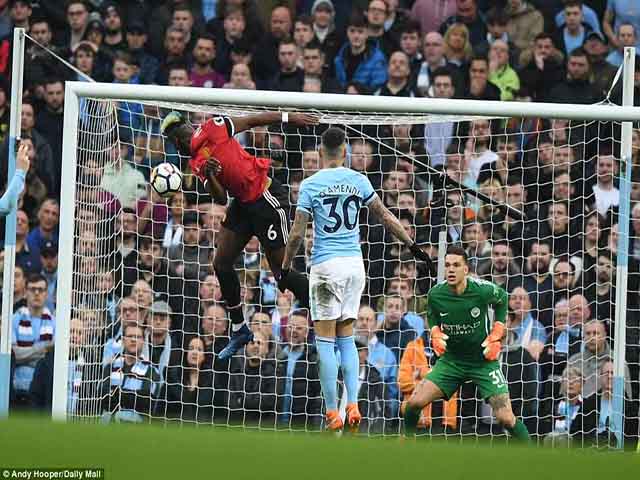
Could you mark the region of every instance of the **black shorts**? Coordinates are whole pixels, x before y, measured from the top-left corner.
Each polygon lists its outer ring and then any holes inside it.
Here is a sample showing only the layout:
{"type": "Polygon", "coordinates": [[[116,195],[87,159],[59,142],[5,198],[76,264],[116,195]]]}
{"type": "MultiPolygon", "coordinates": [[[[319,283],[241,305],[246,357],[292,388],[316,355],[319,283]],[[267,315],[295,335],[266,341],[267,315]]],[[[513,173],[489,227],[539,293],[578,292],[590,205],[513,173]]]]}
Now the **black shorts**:
{"type": "Polygon", "coordinates": [[[227,209],[226,216],[222,224],[226,228],[240,235],[255,235],[263,247],[274,250],[285,246],[287,242],[289,233],[289,219],[288,214],[289,208],[288,193],[281,183],[272,179],[271,184],[255,202],[249,203],[243,203],[234,198],[227,209]]]}

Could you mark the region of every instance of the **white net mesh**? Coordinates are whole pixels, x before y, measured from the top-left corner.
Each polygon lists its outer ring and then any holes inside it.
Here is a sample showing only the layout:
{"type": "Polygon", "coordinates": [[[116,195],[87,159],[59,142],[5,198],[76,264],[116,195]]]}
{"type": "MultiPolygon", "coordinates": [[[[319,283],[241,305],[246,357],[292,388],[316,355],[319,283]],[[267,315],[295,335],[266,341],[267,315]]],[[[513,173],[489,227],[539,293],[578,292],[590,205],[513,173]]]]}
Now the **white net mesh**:
{"type": "MultiPolygon", "coordinates": [[[[581,443],[615,444],[611,428],[611,383],[618,216],[619,123],[419,116],[322,110],[320,127],[303,129],[275,126],[242,133],[236,137],[250,153],[273,159],[272,176],[286,185],[293,212],[301,180],[317,170],[319,137],[328,124],[346,125],[349,142],[347,165],[366,174],[387,206],[395,211],[411,236],[437,256],[439,232],[446,231],[448,243],[462,243],[469,255],[472,274],[504,286],[510,294],[509,334],[501,358],[515,413],[534,435],[565,441],[569,433],[581,443]],[[451,185],[442,186],[442,175],[527,213],[523,222],[451,185]],[[578,414],[578,403],[593,409],[595,416],[578,414]]],[[[291,292],[280,294],[256,237],[251,240],[235,266],[241,281],[245,315],[259,340],[225,363],[216,356],[228,340],[229,327],[212,261],[225,207],[213,204],[206,190],[187,169],[187,162],[159,132],[160,121],[170,108],[185,111],[195,126],[214,115],[245,115],[265,110],[238,106],[114,103],[84,99],[78,124],[79,138],[72,318],[80,319],[86,333],[70,357],[82,360],[71,379],[69,416],[138,421],[173,421],[269,428],[314,430],[321,427],[324,413],[311,325],[302,320],[291,292]],[[152,167],[167,160],[185,170],[184,193],[173,197],[167,205],[152,198],[147,182],[152,167]],[[165,301],[173,314],[165,320],[164,306],[165,301]],[[137,361],[124,359],[127,352],[137,361]]],[[[436,279],[363,211],[360,221],[367,282],[356,327],[361,352],[360,401],[363,434],[398,434],[403,403],[436,360],[425,329],[425,294],[436,279]]],[[[504,434],[472,383],[465,383],[452,399],[425,409],[419,425],[432,434],[491,436],[504,434]]],[[[628,367],[626,434],[637,437],[639,354],[638,294],[640,211],[634,208],[630,254],[626,362],[628,367]]],[[[294,262],[295,270],[307,272],[312,236],[309,228],[304,248],[294,262]]],[[[640,191],[634,182],[633,203],[640,201],[640,191]]],[[[637,130],[634,160],[640,155],[637,130]]],[[[344,408],[344,388],[339,388],[340,403],[344,408]]]]}

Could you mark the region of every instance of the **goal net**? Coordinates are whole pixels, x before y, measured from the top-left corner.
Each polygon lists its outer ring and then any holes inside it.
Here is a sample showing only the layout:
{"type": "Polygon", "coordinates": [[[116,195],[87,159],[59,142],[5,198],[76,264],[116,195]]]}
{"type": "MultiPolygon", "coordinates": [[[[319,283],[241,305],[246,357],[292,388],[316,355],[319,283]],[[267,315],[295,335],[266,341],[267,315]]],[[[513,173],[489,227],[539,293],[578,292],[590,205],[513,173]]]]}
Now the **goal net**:
{"type": "MultiPolygon", "coordinates": [[[[366,174],[386,206],[396,213],[408,233],[440,263],[447,245],[460,244],[468,251],[470,275],[499,284],[509,292],[508,333],[493,383],[508,385],[514,412],[537,438],[555,443],[616,444],[613,420],[613,362],[615,314],[621,122],[465,115],[398,114],[389,98],[389,110],[369,111],[340,108],[286,108],[319,114],[322,124],[309,129],[277,124],[235,135],[249,153],[272,159],[271,177],[283,183],[289,195],[292,219],[301,181],[317,171],[320,135],[329,125],[343,126],[349,139],[346,166],[366,174]],[[524,221],[503,207],[504,203],[526,215],[524,221]]],[[[75,191],[63,194],[76,199],[71,241],[61,247],[61,262],[70,270],[71,287],[67,294],[70,341],[68,348],[59,332],[56,344],[69,352],[66,386],[56,381],[56,408],[65,397],[67,418],[109,421],[176,422],[257,428],[316,430],[323,427],[324,412],[311,321],[290,292],[280,293],[257,238],[252,238],[237,261],[246,318],[257,339],[227,363],[216,356],[229,339],[229,324],[212,264],[225,207],[213,204],[207,190],[188,170],[187,162],[160,133],[161,120],[171,109],[184,112],[194,127],[216,116],[242,116],[265,111],[257,95],[253,106],[215,102],[202,104],[133,99],[124,96],[107,99],[82,97],[66,138],[77,142],[75,191]],[[167,202],[154,196],[147,183],[152,166],[171,161],[185,172],[182,192],[167,202]]],[[[367,282],[355,328],[361,364],[359,399],[363,435],[393,435],[401,432],[403,406],[418,382],[438,360],[430,346],[425,308],[427,291],[439,279],[368,216],[366,208],[359,219],[367,282]]],[[[449,401],[439,401],[424,410],[419,425],[423,434],[486,437],[506,435],[474,384],[463,383],[449,401]]],[[[633,207],[629,260],[625,361],[625,434],[637,436],[639,386],[638,269],[640,258],[640,207],[633,207]]],[[[313,239],[310,225],[294,269],[307,273],[313,239]]],[[[640,155],[640,132],[634,131],[634,163],[640,155]]],[[[640,202],[640,184],[633,183],[632,202],[640,202]]],[[[339,384],[340,407],[344,410],[346,395],[339,384]]]]}

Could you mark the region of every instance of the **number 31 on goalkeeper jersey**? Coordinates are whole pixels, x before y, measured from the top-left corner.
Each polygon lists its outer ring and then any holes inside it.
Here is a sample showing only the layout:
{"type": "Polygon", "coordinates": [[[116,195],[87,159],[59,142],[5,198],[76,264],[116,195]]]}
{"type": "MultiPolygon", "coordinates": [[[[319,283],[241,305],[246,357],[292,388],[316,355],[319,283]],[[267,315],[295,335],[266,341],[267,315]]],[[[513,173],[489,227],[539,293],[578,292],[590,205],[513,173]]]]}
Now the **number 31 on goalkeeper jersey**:
{"type": "Polygon", "coordinates": [[[300,188],[297,209],[302,211],[312,216],[314,225],[314,237],[311,258],[311,265],[318,264],[337,257],[348,257],[361,256],[359,221],[359,213],[361,208],[369,204],[376,198],[376,194],[369,180],[360,173],[344,167],[323,169],[302,182],[300,188]]]}

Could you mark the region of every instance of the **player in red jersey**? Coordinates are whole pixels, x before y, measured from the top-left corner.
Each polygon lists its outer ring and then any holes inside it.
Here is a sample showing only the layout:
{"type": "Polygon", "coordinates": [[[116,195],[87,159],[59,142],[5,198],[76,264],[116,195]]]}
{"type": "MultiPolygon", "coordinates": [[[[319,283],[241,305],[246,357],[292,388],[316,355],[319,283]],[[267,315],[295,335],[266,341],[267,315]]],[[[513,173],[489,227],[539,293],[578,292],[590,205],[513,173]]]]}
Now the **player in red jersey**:
{"type": "Polygon", "coordinates": [[[287,288],[293,292],[303,307],[308,308],[309,295],[307,277],[295,271],[288,272],[284,278],[280,273],[289,231],[287,190],[276,180],[269,177],[270,159],[251,156],[234,138],[235,134],[256,127],[287,121],[296,126],[316,125],[319,121],[315,116],[298,113],[267,112],[244,117],[218,117],[208,120],[195,131],[178,112],[170,112],[163,121],[161,131],[173,142],[181,155],[191,157],[189,164],[194,174],[206,183],[215,202],[227,205],[227,191],[233,199],[227,209],[226,216],[217,239],[214,267],[232,323],[232,335],[228,345],[218,354],[221,359],[228,358],[253,339],[253,335],[246,324],[242,310],[239,280],[234,268],[235,262],[252,236],[256,235],[264,249],[268,261],[282,291],[287,288]]]}

